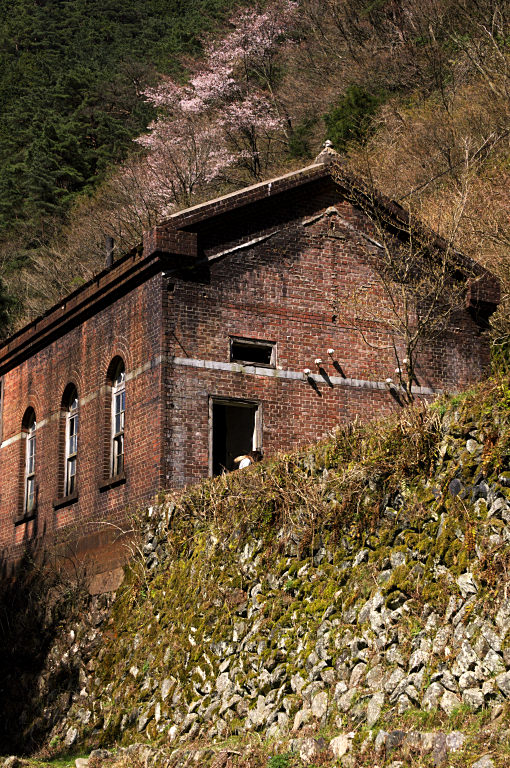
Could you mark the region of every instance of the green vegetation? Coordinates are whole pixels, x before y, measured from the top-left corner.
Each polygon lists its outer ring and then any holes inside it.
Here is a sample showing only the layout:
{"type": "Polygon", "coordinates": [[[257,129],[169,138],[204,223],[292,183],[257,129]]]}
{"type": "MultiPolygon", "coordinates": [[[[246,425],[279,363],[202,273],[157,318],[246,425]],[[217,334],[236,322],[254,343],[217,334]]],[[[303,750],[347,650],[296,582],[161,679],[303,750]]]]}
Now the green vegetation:
{"type": "Polygon", "coordinates": [[[334,107],[324,116],[327,136],[332,142],[337,151],[344,152],[351,142],[364,143],[373,129],[373,118],[378,108],[385,99],[384,94],[371,92],[357,85],[350,85],[334,107]]]}
{"type": "Polygon", "coordinates": [[[10,253],[8,266],[20,266],[34,248],[46,241],[78,193],[93,188],[111,166],[123,158],[134,137],[143,131],[153,114],[141,96],[144,86],[155,81],[157,72],[180,74],[182,56],[199,55],[201,35],[216,24],[233,5],[227,0],[195,0],[188,2],[153,0],[139,4],[126,0],[105,3],[98,0],[80,0],[36,2],[1,0],[0,5],[0,100],[2,107],[0,130],[0,234],[11,237],[18,245],[15,253],[10,253]]]}
{"type": "MultiPolygon", "coordinates": [[[[503,2],[410,4],[407,14],[397,13],[391,2],[334,1],[323,7],[315,0],[299,0],[299,22],[269,65],[248,67],[247,80],[256,88],[271,82],[269,100],[281,119],[282,130],[271,142],[269,173],[283,172],[314,157],[327,136],[344,155],[347,167],[389,196],[402,201],[446,240],[491,268],[507,285],[509,228],[509,59],[507,7],[503,2]]],[[[133,246],[161,214],[162,200],[149,203],[143,189],[144,170],[132,139],[145,132],[155,112],[140,94],[167,73],[179,81],[198,68],[205,33],[225,38],[233,31],[225,22],[237,6],[233,0],[149,0],[141,5],[128,0],[70,0],[63,5],[57,1],[0,0],[0,96],[3,118],[0,124],[0,274],[15,300],[7,306],[10,323],[24,323],[102,267],[104,231],[114,235],[120,252],[133,246]]],[[[508,290],[503,290],[503,304],[491,325],[497,360],[508,366],[508,290]]],[[[214,188],[198,184],[192,195],[197,200],[250,181],[247,174],[227,175],[214,188]]]]}
{"type": "MultiPolygon", "coordinates": [[[[334,765],[327,743],[339,734],[354,733],[350,754],[356,754],[355,768],[368,768],[380,760],[364,718],[369,697],[394,671],[410,669],[411,656],[419,648],[427,657],[414,681],[408,708],[401,709],[386,696],[376,726],[384,730],[463,732],[467,740],[461,752],[448,755],[451,766],[469,765],[486,750],[506,754],[508,738],[501,742],[499,731],[509,712],[509,701],[489,701],[476,712],[458,697],[458,705],[447,710],[439,701],[427,712],[418,705],[446,663],[453,665],[462,643],[443,637],[449,648],[433,648],[441,631],[453,627],[459,639],[467,637],[474,648],[489,626],[495,627],[509,572],[508,546],[494,536],[507,534],[507,514],[496,511],[510,495],[510,381],[503,375],[437,405],[407,410],[398,418],[342,428],[321,443],[256,464],[245,472],[234,472],[158,498],[150,513],[140,518],[140,540],[131,543],[135,555],[112,605],[82,622],[76,616],[77,601],[64,595],[44,638],[54,662],[52,677],[69,699],[46,732],[40,720],[37,745],[48,759],[58,755],[74,728],[79,748],[118,747],[114,768],[135,768],[138,758],[120,749],[139,740],[169,756],[168,767],[175,768],[196,749],[205,751],[192,762],[209,767],[228,752],[233,768],[303,768],[303,761],[291,740],[310,736],[320,742],[315,765],[334,765]],[[318,669],[328,700],[327,714],[291,731],[306,696],[315,696],[312,669],[318,669]],[[260,699],[272,702],[279,689],[286,717],[282,734],[256,719],[260,699]],[[465,600],[458,577],[470,573],[477,590],[465,600]],[[157,543],[158,562],[143,554],[145,542],[157,543]],[[335,693],[339,679],[349,683],[349,702],[335,693]],[[397,633],[385,650],[376,643],[388,632],[397,633]],[[66,667],[71,636],[77,664],[66,667]],[[463,484],[466,493],[452,492],[451,481],[463,484]],[[387,611],[394,613],[383,631],[380,622],[387,611]],[[467,440],[481,448],[466,456],[467,440]],[[77,639],[92,637],[87,652],[77,639]],[[64,642],[54,647],[48,630],[64,642]]],[[[18,648],[23,638],[43,637],[32,603],[24,613],[16,602],[12,632],[18,648]]],[[[428,765],[428,758],[412,752],[411,742],[396,747],[391,759],[403,759],[408,766],[428,765]]],[[[9,671],[18,661],[4,648],[6,691],[26,677],[9,671]]],[[[24,721],[8,696],[3,724],[11,734],[12,722],[24,721]]],[[[13,595],[5,594],[6,617],[13,595]]],[[[35,713],[48,703],[34,702],[35,713]]],[[[510,632],[500,642],[507,648],[510,632]]],[[[40,581],[37,573],[26,584],[40,581]]]]}

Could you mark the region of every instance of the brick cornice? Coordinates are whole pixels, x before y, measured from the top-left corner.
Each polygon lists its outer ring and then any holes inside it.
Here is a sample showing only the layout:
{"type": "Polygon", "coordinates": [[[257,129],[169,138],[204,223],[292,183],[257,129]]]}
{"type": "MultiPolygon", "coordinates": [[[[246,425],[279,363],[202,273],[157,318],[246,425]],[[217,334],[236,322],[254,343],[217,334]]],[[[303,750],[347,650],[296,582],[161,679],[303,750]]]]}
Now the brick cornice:
{"type": "Polygon", "coordinates": [[[151,254],[147,257],[139,250],[134,250],[115,263],[113,268],[104,270],[74,292],[66,297],[8,339],[0,348],[0,376],[4,373],[77,325],[129,291],[136,285],[158,272],[161,267],[158,254],[151,254]]]}
{"type": "MultiPolygon", "coordinates": [[[[43,314],[9,338],[0,348],[0,376],[4,373],[59,337],[161,270],[184,270],[197,264],[198,247],[197,232],[190,229],[209,219],[242,209],[247,206],[314,182],[328,179],[355,203],[358,196],[369,197],[361,182],[345,171],[341,161],[328,159],[328,162],[317,162],[307,167],[237,191],[177,213],[144,234],[142,244],[98,274],[94,278],[60,301],[43,314]]],[[[490,313],[499,301],[499,281],[479,265],[458,254],[459,258],[472,267],[467,303],[470,308],[487,304],[490,313]]],[[[399,230],[409,224],[409,213],[398,204],[381,195],[370,197],[370,205],[384,210],[387,216],[386,224],[399,230]]],[[[430,243],[439,248],[445,247],[444,241],[434,236],[430,243]]]]}

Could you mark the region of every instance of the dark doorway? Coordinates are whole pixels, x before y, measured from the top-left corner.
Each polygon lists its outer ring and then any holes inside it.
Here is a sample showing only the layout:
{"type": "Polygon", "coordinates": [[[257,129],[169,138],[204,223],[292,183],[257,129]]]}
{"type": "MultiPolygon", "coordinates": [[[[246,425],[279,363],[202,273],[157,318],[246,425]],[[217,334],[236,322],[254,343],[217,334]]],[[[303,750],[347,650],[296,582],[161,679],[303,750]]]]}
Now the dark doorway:
{"type": "Polygon", "coordinates": [[[218,475],[226,471],[231,471],[237,467],[233,460],[238,456],[249,452],[258,447],[257,430],[257,422],[258,404],[240,401],[212,400],[212,475],[218,475]]]}

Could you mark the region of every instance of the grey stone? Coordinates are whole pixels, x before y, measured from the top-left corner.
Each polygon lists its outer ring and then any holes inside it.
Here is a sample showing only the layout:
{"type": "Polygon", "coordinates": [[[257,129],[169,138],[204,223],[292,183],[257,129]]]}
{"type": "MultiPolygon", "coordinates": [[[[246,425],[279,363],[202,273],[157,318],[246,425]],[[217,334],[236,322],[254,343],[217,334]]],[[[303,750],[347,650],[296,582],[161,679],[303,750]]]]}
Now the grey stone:
{"type": "Polygon", "coordinates": [[[369,561],[368,560],[369,554],[369,550],[367,549],[361,549],[356,556],[353,562],[353,567],[358,567],[361,563],[369,561]]]}
{"type": "Polygon", "coordinates": [[[466,449],[469,453],[474,454],[478,453],[483,450],[483,446],[479,443],[476,441],[472,439],[468,439],[466,443],[466,449]]]}
{"type": "Polygon", "coordinates": [[[422,734],[415,731],[411,731],[407,733],[405,740],[405,745],[407,749],[416,752],[422,750],[422,734]]]}
{"type": "Polygon", "coordinates": [[[510,672],[508,672],[497,675],[495,679],[497,684],[499,688],[506,697],[510,697],[510,672]]]}
{"type": "Polygon", "coordinates": [[[413,703],[413,704],[419,705],[420,696],[417,690],[414,685],[410,684],[405,687],[405,694],[413,703]]]}
{"type": "Polygon", "coordinates": [[[420,734],[421,738],[421,749],[424,754],[428,754],[428,753],[432,752],[434,746],[435,732],[426,732],[420,734]]]}
{"type": "Polygon", "coordinates": [[[401,551],[392,551],[390,554],[390,560],[392,568],[395,568],[405,564],[407,559],[405,553],[401,551]]]}
{"type": "Polygon", "coordinates": [[[451,629],[446,626],[439,629],[436,635],[432,645],[432,652],[438,655],[442,655],[451,635],[451,629]]]}
{"type": "Polygon", "coordinates": [[[373,691],[380,689],[384,675],[385,670],[381,664],[377,664],[376,666],[369,670],[366,676],[366,683],[369,689],[373,691]]]}
{"type": "Polygon", "coordinates": [[[349,690],[338,699],[338,708],[343,712],[347,712],[350,708],[353,700],[357,693],[357,689],[354,688],[349,690]]]}
{"type": "Polygon", "coordinates": [[[463,702],[469,706],[473,711],[477,711],[483,707],[485,702],[485,698],[483,692],[478,688],[468,688],[463,691],[462,696],[463,702]]]}
{"type": "Polygon", "coordinates": [[[501,517],[503,511],[507,509],[508,505],[507,500],[501,497],[495,500],[489,507],[488,512],[488,517],[496,516],[497,517],[501,517]]]}
{"type": "Polygon", "coordinates": [[[441,707],[447,715],[451,715],[454,711],[460,707],[462,702],[456,695],[449,691],[445,691],[439,702],[441,707]]]}
{"type": "Polygon", "coordinates": [[[483,659],[483,664],[486,669],[490,672],[494,674],[498,674],[505,671],[505,666],[501,657],[491,647],[483,659]]]}
{"type": "Polygon", "coordinates": [[[237,694],[235,694],[230,698],[224,698],[220,707],[218,711],[219,716],[222,716],[227,710],[235,707],[241,701],[241,697],[237,694]]]}
{"type": "Polygon", "coordinates": [[[439,702],[445,691],[444,687],[437,682],[433,682],[428,688],[422,700],[422,704],[421,705],[424,710],[429,711],[433,709],[437,709],[439,706],[439,702]]]}
{"type": "Polygon", "coordinates": [[[311,703],[312,698],[319,692],[324,689],[324,683],[320,680],[314,680],[302,689],[301,694],[302,698],[308,703],[311,703]]]}
{"type": "Polygon", "coordinates": [[[471,768],[495,768],[495,765],[492,759],[487,755],[485,755],[474,763],[472,764],[471,768]]]}
{"type": "Polygon", "coordinates": [[[442,672],[441,683],[444,688],[454,693],[457,693],[458,689],[457,683],[456,683],[455,679],[452,674],[447,668],[442,672]]]}
{"type": "Polygon", "coordinates": [[[288,715],[284,712],[279,712],[277,716],[277,720],[278,726],[282,734],[283,733],[287,733],[289,728],[289,719],[288,715]]]}
{"type": "Polygon", "coordinates": [[[381,612],[374,610],[370,611],[369,619],[370,627],[376,635],[376,642],[378,645],[384,634],[384,630],[386,625],[386,615],[381,612]]]}
{"type": "Polygon", "coordinates": [[[247,719],[247,723],[249,727],[258,728],[261,726],[270,724],[271,716],[275,713],[271,706],[267,705],[265,696],[259,695],[257,698],[257,702],[256,707],[248,712],[247,719]]]}
{"type": "Polygon", "coordinates": [[[218,676],[216,683],[216,689],[219,694],[223,697],[229,697],[233,694],[234,690],[234,685],[230,679],[229,675],[226,671],[218,676]]]}
{"type": "Polygon", "coordinates": [[[305,738],[302,742],[299,751],[299,755],[303,763],[307,765],[314,762],[317,756],[319,755],[320,749],[315,739],[311,738],[305,738]]]}
{"type": "Polygon", "coordinates": [[[477,639],[474,645],[474,650],[477,655],[481,660],[486,654],[490,648],[489,644],[483,635],[480,635],[477,639]]]}
{"type": "Polygon", "coordinates": [[[378,585],[383,585],[388,581],[391,576],[392,571],[390,570],[392,569],[388,569],[380,572],[377,578],[377,581],[378,585]]]}
{"type": "Polygon", "coordinates": [[[290,682],[292,691],[299,694],[304,686],[305,686],[306,682],[299,673],[295,673],[291,678],[290,682]]]}
{"type": "Polygon", "coordinates": [[[495,692],[495,685],[493,680],[486,680],[482,685],[482,691],[485,697],[486,696],[492,696],[495,692]]]}
{"type": "Polygon", "coordinates": [[[403,743],[406,736],[406,732],[401,730],[395,730],[388,733],[385,740],[385,747],[387,753],[401,746],[403,743]]]}
{"type": "MultiPolygon", "coordinates": [[[[144,730],[148,723],[151,718],[149,711],[146,711],[140,715],[138,722],[137,727],[138,732],[142,732],[144,730]]],[[[184,719],[187,720],[188,716],[184,719]]],[[[197,715],[194,716],[197,717],[197,715]]]]}
{"type": "MultiPolygon", "coordinates": [[[[457,611],[461,603],[461,600],[459,600],[452,594],[449,599],[447,608],[444,620],[447,625],[451,618],[457,611]]],[[[448,569],[439,566],[435,569],[437,573],[445,576],[449,573],[448,569]]],[[[441,519],[444,523],[444,514],[441,519]]]]}
{"type": "Polygon", "coordinates": [[[336,684],[334,692],[333,697],[335,701],[338,701],[343,694],[345,694],[348,689],[348,687],[345,682],[341,681],[336,684]]]}
{"type": "Polygon", "coordinates": [[[89,764],[89,760],[85,758],[76,758],[75,763],[75,768],[88,768],[89,764]]]}
{"type": "Polygon", "coordinates": [[[405,694],[401,694],[398,698],[397,703],[397,713],[400,715],[404,714],[407,711],[413,707],[412,703],[409,697],[405,694]]]}
{"type": "Polygon", "coordinates": [[[466,739],[465,735],[458,731],[453,731],[446,735],[446,749],[450,752],[456,752],[463,748],[466,739]]]}
{"type": "Polygon", "coordinates": [[[418,671],[422,667],[427,665],[429,656],[427,653],[419,649],[413,652],[409,660],[409,672],[414,672],[418,671]]]}
{"type": "Polygon", "coordinates": [[[474,486],[471,499],[472,503],[474,503],[480,499],[486,500],[489,492],[489,487],[485,481],[482,481],[474,486]]]}
{"type": "Polygon", "coordinates": [[[386,741],[388,734],[385,730],[380,730],[377,735],[374,742],[374,749],[376,753],[380,753],[385,749],[386,741]]]}
{"type": "Polygon", "coordinates": [[[405,673],[403,671],[399,666],[390,674],[384,685],[384,690],[388,693],[392,693],[400,682],[406,677],[405,673]]]}
{"type": "Polygon", "coordinates": [[[336,675],[335,671],[332,667],[328,667],[319,673],[321,678],[328,686],[332,686],[336,679],[336,675]]]}
{"type": "Polygon", "coordinates": [[[469,671],[462,674],[459,679],[459,687],[461,691],[472,688],[476,687],[478,680],[477,676],[472,672],[469,671]]]}
{"type": "Polygon", "coordinates": [[[463,490],[463,488],[462,484],[458,478],[454,478],[449,484],[448,488],[451,495],[455,497],[456,496],[463,490]]]}
{"type": "Polygon", "coordinates": [[[296,713],[294,718],[293,725],[293,731],[298,731],[302,726],[310,721],[312,717],[312,713],[310,707],[304,707],[296,713]]]}
{"type": "Polygon", "coordinates": [[[2,768],[21,768],[22,764],[21,760],[16,756],[8,756],[2,764],[2,768]]]}
{"type": "Polygon", "coordinates": [[[477,593],[478,589],[472,573],[466,572],[458,577],[456,581],[461,593],[464,598],[477,593]]]}
{"type": "Polygon", "coordinates": [[[162,683],[161,688],[161,697],[163,701],[165,701],[169,694],[173,684],[175,682],[173,679],[169,678],[165,678],[162,683]]]}
{"type": "Polygon", "coordinates": [[[367,664],[363,662],[360,662],[353,668],[350,679],[349,684],[350,688],[357,686],[363,677],[365,673],[367,668],[367,664]]]}
{"type": "Polygon", "coordinates": [[[444,733],[440,732],[435,735],[433,742],[432,757],[434,766],[442,766],[445,764],[447,756],[446,737],[444,733]]]}
{"type": "Polygon", "coordinates": [[[357,619],[357,623],[361,625],[368,621],[371,613],[373,609],[373,602],[370,598],[362,607],[359,612],[357,619]]]}
{"type": "Polygon", "coordinates": [[[67,731],[64,740],[64,744],[67,748],[72,746],[76,743],[79,734],[77,729],[71,726],[67,731]]]}
{"type": "Polygon", "coordinates": [[[465,671],[473,670],[477,664],[479,660],[477,656],[467,641],[464,641],[461,649],[457,656],[455,663],[452,667],[452,671],[455,676],[458,677],[465,671]]]}
{"type": "Polygon", "coordinates": [[[328,694],[324,691],[315,695],[312,700],[311,705],[311,710],[314,717],[320,720],[326,715],[328,708],[328,694]]]}
{"type": "Polygon", "coordinates": [[[504,600],[501,605],[496,616],[495,622],[501,632],[502,637],[504,637],[508,631],[510,627],[510,600],[504,600]]]}
{"type": "Polygon", "coordinates": [[[400,650],[396,644],[391,646],[386,652],[386,661],[392,665],[396,664],[404,668],[405,664],[402,656],[400,650]]]}
{"type": "Polygon", "coordinates": [[[329,746],[332,752],[335,759],[338,759],[342,757],[347,753],[350,748],[351,744],[351,740],[345,735],[339,735],[331,740],[329,746]]]}
{"type": "Polygon", "coordinates": [[[367,709],[367,726],[369,729],[373,727],[378,720],[380,716],[384,702],[384,692],[376,692],[371,698],[368,704],[367,709]]]}

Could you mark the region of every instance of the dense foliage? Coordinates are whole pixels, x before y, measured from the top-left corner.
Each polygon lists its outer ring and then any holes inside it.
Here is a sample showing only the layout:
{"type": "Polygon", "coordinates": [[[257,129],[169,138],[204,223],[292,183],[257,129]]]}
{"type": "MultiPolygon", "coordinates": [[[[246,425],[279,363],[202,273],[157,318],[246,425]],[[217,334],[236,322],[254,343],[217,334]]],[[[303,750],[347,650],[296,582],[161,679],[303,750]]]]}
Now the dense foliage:
{"type": "Polygon", "coordinates": [[[227,0],[148,0],[142,4],[128,0],[20,0],[0,0],[0,102],[3,110],[0,125],[0,233],[13,239],[15,231],[22,234],[16,242],[17,262],[11,246],[7,267],[19,266],[34,247],[47,239],[78,192],[92,188],[102,178],[109,167],[124,157],[133,137],[143,130],[153,115],[152,107],[141,97],[141,90],[156,79],[156,71],[180,74],[182,57],[200,53],[200,37],[232,3],[227,0]]]}
{"type": "Polygon", "coordinates": [[[510,48],[509,0],[406,0],[396,3],[391,0],[263,0],[233,14],[234,0],[196,0],[189,2],[150,0],[142,5],[126,0],[13,1],[1,0],[0,97],[4,110],[0,133],[0,274],[22,307],[19,323],[35,316],[102,266],[104,233],[114,236],[119,253],[140,241],[141,232],[169,210],[305,163],[315,156],[327,136],[355,173],[369,179],[380,191],[404,203],[456,248],[490,266],[503,280],[505,302],[494,323],[494,336],[503,347],[509,334],[506,304],[509,268],[510,48]]]}

